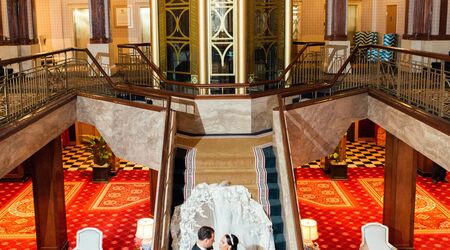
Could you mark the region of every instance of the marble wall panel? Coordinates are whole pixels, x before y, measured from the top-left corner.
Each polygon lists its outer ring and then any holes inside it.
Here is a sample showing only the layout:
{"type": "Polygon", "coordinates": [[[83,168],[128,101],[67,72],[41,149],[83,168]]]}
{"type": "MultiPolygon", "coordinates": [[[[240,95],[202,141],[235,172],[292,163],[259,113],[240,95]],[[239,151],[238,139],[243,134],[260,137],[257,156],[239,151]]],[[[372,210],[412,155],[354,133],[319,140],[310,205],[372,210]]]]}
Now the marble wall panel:
{"type": "Polygon", "coordinates": [[[320,159],[322,156],[327,155],[333,151],[337,145],[341,137],[345,134],[353,121],[367,118],[367,93],[357,95],[320,103],[292,110],[286,111],[286,122],[293,166],[299,166],[313,160],[320,159]]]}
{"type": "Polygon", "coordinates": [[[370,119],[398,138],[424,155],[428,158],[450,171],[450,136],[447,135],[408,115],[374,98],[370,97],[368,99],[368,118],[370,119]]]}
{"type": "Polygon", "coordinates": [[[65,130],[76,121],[76,101],[74,100],[59,108],[18,132],[0,141],[0,177],[4,176],[52,140],[59,136],[65,130]]]}
{"type": "Polygon", "coordinates": [[[299,247],[296,243],[300,241],[296,239],[296,235],[294,230],[288,230],[296,227],[295,226],[293,216],[299,216],[292,209],[291,202],[297,203],[296,199],[291,201],[288,175],[293,173],[287,171],[284,150],[280,120],[279,111],[273,111],[273,143],[274,153],[276,157],[276,164],[278,175],[279,180],[278,181],[280,188],[280,200],[282,204],[282,213],[284,224],[285,235],[287,244],[287,249],[299,249],[299,247]]]}
{"type": "Polygon", "coordinates": [[[180,131],[196,134],[228,134],[251,133],[251,99],[237,99],[219,100],[215,99],[213,100],[195,100],[194,114],[181,112],[177,112],[178,128],[180,131]]]}
{"type": "Polygon", "coordinates": [[[252,99],[252,108],[251,112],[252,116],[251,121],[252,123],[251,130],[253,133],[265,130],[272,128],[273,121],[272,112],[275,107],[278,107],[278,103],[277,96],[268,96],[252,99]]]}
{"type": "Polygon", "coordinates": [[[134,162],[142,164],[156,170],[160,169],[164,135],[165,111],[159,112],[103,101],[88,98],[79,96],[77,100],[77,118],[79,121],[95,125],[98,130],[116,155],[121,158],[134,162]]]}
{"type": "Polygon", "coordinates": [[[260,98],[250,99],[194,100],[182,100],[174,101],[173,107],[178,111],[177,114],[178,127],[180,131],[196,134],[246,134],[259,132],[264,130],[271,129],[272,125],[272,109],[277,106],[277,101],[276,96],[269,96],[260,98]]]}

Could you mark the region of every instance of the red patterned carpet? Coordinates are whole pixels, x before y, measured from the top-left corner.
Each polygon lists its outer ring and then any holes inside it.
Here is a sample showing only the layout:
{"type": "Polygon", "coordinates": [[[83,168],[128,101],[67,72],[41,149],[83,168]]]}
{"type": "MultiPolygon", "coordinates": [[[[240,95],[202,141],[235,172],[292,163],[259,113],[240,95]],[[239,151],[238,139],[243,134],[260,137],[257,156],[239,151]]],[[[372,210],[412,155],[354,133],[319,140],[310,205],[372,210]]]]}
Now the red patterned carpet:
{"type": "MultiPolygon", "coordinates": [[[[134,249],[134,237],[137,220],[144,217],[150,217],[150,194],[148,176],[148,171],[140,170],[133,170],[129,171],[121,171],[107,184],[99,184],[90,182],[92,171],[65,171],[66,204],[68,237],[71,249],[76,246],[76,233],[79,229],[90,226],[99,228],[104,234],[103,249],[134,249]]],[[[23,183],[0,183],[0,249],[36,249],[33,207],[31,191],[31,182],[23,183]],[[5,231],[3,225],[10,225],[12,220],[19,222],[26,220],[25,224],[22,229],[18,230],[20,235],[14,236],[10,231],[5,231]]],[[[6,226],[8,230],[12,226],[6,226]]]]}
{"type": "MultiPolygon", "coordinates": [[[[374,168],[348,168],[348,181],[331,182],[321,169],[303,168],[297,168],[296,173],[299,203],[302,218],[313,218],[318,222],[319,236],[318,242],[321,249],[358,249],[361,242],[361,226],[368,222],[382,222],[382,206],[380,198],[379,182],[371,182],[373,189],[370,193],[369,188],[361,183],[375,179],[383,181],[383,168],[378,167],[374,168]],[[316,189],[312,197],[308,187],[320,182],[330,184],[324,190],[316,189]],[[330,206],[329,201],[336,202],[336,206],[330,206]],[[314,184],[304,185],[309,182],[314,184]],[[307,192],[303,191],[306,187],[307,192]]],[[[418,176],[417,181],[418,186],[416,206],[419,210],[416,216],[414,245],[416,249],[450,249],[450,233],[448,229],[450,222],[448,215],[450,208],[450,185],[446,183],[433,184],[430,178],[425,178],[418,176]],[[434,216],[432,220],[426,220],[434,216]]]]}

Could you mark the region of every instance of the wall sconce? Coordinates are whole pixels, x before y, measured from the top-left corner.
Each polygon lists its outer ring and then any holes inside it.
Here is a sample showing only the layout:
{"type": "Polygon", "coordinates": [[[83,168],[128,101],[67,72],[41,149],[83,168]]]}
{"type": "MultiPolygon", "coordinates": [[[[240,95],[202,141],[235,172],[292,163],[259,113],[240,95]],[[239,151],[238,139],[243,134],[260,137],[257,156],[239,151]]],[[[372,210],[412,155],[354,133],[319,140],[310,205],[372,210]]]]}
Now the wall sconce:
{"type": "Polygon", "coordinates": [[[136,237],[135,241],[137,245],[139,245],[140,249],[145,250],[151,250],[151,248],[153,237],[154,220],[150,218],[141,218],[143,219],[139,219],[137,223],[137,227],[135,237],[136,237]]]}
{"type": "Polygon", "coordinates": [[[318,239],[318,236],[317,223],[315,220],[311,219],[301,219],[301,225],[302,235],[304,243],[304,249],[307,250],[319,250],[319,248],[318,244],[313,242],[313,241],[318,239]]]}

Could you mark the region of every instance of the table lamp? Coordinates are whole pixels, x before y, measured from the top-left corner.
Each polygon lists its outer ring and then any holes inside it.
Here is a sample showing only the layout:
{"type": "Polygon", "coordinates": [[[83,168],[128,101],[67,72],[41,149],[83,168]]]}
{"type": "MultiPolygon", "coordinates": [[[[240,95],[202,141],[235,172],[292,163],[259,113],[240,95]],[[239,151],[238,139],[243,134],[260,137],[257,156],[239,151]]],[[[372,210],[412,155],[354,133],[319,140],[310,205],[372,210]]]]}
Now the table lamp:
{"type": "Polygon", "coordinates": [[[143,218],[138,220],[137,225],[136,233],[135,235],[137,242],[139,242],[142,250],[151,250],[151,247],[153,238],[153,234],[154,220],[150,218],[143,218]]]}
{"type": "Polygon", "coordinates": [[[318,245],[312,242],[318,238],[317,222],[315,220],[311,219],[302,219],[301,222],[301,227],[302,233],[305,249],[310,250],[314,250],[319,249],[318,245]]]}

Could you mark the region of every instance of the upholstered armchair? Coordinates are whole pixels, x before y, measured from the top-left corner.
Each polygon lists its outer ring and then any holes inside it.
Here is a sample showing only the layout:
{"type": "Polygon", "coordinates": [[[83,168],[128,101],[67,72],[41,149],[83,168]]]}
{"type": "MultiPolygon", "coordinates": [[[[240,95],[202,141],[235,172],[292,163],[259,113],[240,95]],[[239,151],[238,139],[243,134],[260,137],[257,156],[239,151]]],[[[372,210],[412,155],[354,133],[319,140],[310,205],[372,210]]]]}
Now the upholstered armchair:
{"type": "Polygon", "coordinates": [[[382,224],[375,222],[371,223],[368,223],[362,226],[362,242],[360,246],[360,250],[396,250],[396,248],[388,242],[388,227],[382,224]]]}
{"type": "Polygon", "coordinates": [[[98,230],[97,228],[91,227],[87,227],[77,231],[77,244],[74,250],[102,250],[102,241],[103,235],[102,231],[98,230]]]}

